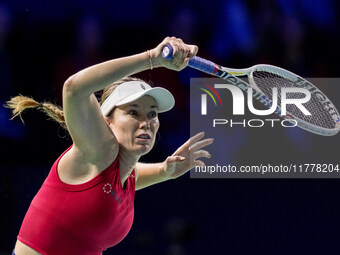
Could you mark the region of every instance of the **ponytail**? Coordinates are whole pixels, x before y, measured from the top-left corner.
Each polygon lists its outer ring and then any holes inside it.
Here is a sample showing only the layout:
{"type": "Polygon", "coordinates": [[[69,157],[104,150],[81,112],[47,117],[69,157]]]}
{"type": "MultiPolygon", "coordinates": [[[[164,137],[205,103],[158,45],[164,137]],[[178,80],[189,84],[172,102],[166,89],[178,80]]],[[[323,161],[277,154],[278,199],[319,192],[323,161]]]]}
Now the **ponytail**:
{"type": "MultiPolygon", "coordinates": [[[[65,122],[64,113],[62,108],[49,102],[40,103],[36,101],[31,97],[27,97],[22,95],[19,95],[12,98],[6,102],[5,107],[12,109],[12,116],[11,120],[18,116],[24,124],[24,121],[21,115],[24,110],[31,108],[36,108],[42,111],[53,120],[60,124],[67,131],[67,127],[65,122]]],[[[137,81],[142,80],[134,77],[127,76],[111,84],[104,89],[101,97],[100,104],[101,105],[109,95],[113,92],[116,87],[125,82],[137,80],[137,81]]]]}
{"type": "Polygon", "coordinates": [[[67,130],[63,111],[60,107],[49,102],[46,102],[40,103],[34,100],[33,98],[24,96],[23,95],[19,95],[12,98],[8,101],[6,102],[5,107],[12,109],[12,116],[11,120],[18,116],[19,116],[22,122],[24,123],[24,121],[21,115],[24,110],[31,108],[36,108],[42,111],[47,115],[53,120],[57,122],[64,128],[67,130]]]}

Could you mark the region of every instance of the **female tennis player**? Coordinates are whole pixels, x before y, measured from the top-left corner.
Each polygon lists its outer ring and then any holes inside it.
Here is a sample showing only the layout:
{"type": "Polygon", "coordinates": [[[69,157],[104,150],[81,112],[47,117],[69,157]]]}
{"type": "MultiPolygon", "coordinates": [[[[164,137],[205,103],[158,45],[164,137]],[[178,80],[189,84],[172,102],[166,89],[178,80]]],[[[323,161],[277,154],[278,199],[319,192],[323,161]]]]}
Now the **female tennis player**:
{"type": "Polygon", "coordinates": [[[101,63],[84,69],[67,79],[63,88],[63,110],[50,103],[39,103],[31,98],[18,95],[6,103],[13,111],[13,117],[20,115],[24,109],[37,107],[66,127],[74,143],[55,161],[47,178],[31,203],[22,224],[13,253],[17,255],[33,255],[37,254],[58,255],[72,255],[76,254],[89,255],[101,254],[104,250],[117,244],[127,235],[132,225],[134,214],[134,196],[136,190],[164,181],[179,177],[195,166],[205,166],[200,158],[209,158],[211,154],[204,148],[213,142],[213,139],[204,139],[203,132],[192,137],[163,162],[150,164],[139,163],[139,158],[152,149],[159,126],[158,113],[170,110],[174,105],[174,98],[168,90],[158,87],[151,88],[149,84],[129,76],[144,70],[162,67],[179,71],[187,66],[189,59],[196,55],[198,48],[193,45],[187,45],[180,39],[168,37],[155,48],[146,52],[101,63]],[[174,60],[164,60],[161,56],[161,49],[166,43],[174,47],[174,60]],[[104,89],[100,104],[93,93],[104,89]]]}

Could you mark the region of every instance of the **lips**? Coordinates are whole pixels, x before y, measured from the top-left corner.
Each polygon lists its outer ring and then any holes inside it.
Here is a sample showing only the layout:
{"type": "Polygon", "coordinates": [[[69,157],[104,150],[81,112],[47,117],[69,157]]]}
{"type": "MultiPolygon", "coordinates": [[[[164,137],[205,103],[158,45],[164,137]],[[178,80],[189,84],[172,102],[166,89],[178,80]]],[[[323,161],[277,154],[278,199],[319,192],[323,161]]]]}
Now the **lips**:
{"type": "Polygon", "coordinates": [[[149,134],[145,133],[138,135],[137,138],[144,139],[151,139],[151,136],[149,134]]]}

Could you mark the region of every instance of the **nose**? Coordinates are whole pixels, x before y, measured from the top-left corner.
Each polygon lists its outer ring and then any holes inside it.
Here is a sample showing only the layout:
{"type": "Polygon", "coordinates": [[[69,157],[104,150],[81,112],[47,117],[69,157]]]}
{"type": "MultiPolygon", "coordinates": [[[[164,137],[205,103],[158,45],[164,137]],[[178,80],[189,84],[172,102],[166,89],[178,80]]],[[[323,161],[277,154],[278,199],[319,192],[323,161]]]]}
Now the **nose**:
{"type": "Polygon", "coordinates": [[[146,119],[142,121],[140,125],[140,128],[146,130],[150,130],[150,121],[147,119],[146,119]]]}

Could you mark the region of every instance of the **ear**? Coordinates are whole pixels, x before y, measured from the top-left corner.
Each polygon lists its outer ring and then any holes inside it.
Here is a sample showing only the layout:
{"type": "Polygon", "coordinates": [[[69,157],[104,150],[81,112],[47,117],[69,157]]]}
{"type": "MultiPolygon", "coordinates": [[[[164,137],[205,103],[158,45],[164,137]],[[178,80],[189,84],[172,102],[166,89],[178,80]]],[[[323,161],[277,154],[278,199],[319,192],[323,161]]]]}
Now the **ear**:
{"type": "Polygon", "coordinates": [[[110,125],[112,123],[111,118],[110,118],[106,116],[104,116],[104,118],[108,125],[110,125]]]}

